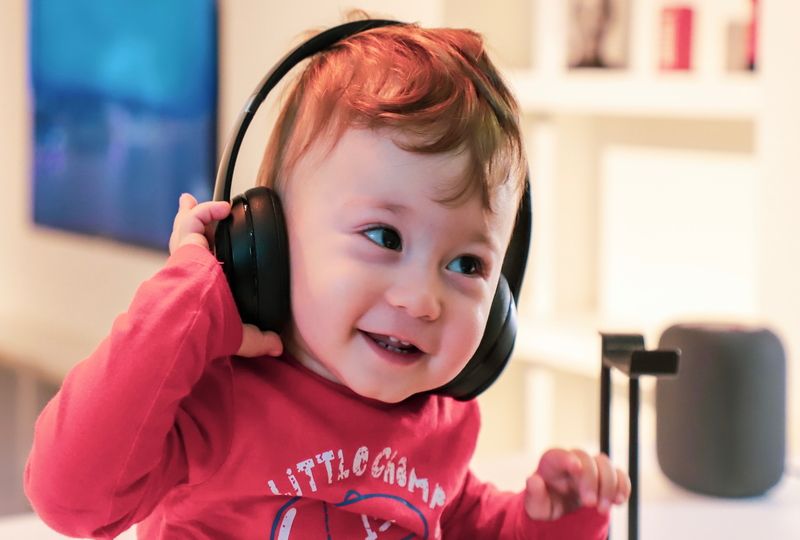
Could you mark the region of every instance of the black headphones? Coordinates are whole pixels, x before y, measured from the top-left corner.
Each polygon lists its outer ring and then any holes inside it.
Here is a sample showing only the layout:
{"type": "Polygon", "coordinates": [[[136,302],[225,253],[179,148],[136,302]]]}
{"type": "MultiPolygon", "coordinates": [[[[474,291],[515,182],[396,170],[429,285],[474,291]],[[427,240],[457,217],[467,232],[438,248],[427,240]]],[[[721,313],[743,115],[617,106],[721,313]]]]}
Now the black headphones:
{"type": "MultiPolygon", "coordinates": [[[[254,187],[232,199],[230,215],[216,226],[215,255],[221,263],[243,322],[256,325],[263,330],[281,331],[290,318],[289,255],[285,222],[279,197],[273,190],[265,187],[254,187]]],[[[531,232],[531,201],[529,180],[526,176],[524,192],[483,337],[478,349],[461,372],[452,381],[430,392],[451,396],[459,400],[473,399],[493,383],[507,364],[514,346],[517,328],[516,308],[527,259],[531,232]]],[[[234,167],[244,135],[258,108],[272,89],[288,71],[305,58],[327,49],[342,39],[370,29],[404,23],[388,20],[362,20],[336,26],[313,37],[290,52],[263,78],[241,112],[234,128],[235,135],[227,144],[220,162],[214,193],[214,201],[229,201],[234,167]]]]}

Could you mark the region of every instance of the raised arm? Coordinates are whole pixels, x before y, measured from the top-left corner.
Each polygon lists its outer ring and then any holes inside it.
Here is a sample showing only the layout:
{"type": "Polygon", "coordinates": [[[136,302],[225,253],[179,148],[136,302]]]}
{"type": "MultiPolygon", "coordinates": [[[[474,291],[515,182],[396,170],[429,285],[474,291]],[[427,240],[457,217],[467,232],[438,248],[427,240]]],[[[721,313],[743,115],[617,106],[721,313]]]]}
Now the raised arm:
{"type": "Polygon", "coordinates": [[[443,530],[445,538],[490,538],[500,540],[605,540],[608,522],[608,514],[599,513],[595,507],[579,506],[558,516],[544,517],[534,519],[529,515],[537,510],[528,490],[517,493],[499,491],[493,485],[481,482],[469,471],[459,495],[446,509],[443,516],[443,530]]]}
{"type": "Polygon", "coordinates": [[[202,425],[205,420],[182,409],[182,402],[201,378],[220,388],[209,388],[219,394],[220,408],[226,406],[225,378],[230,369],[227,360],[213,362],[237,352],[242,340],[242,325],[220,267],[206,247],[185,244],[174,252],[163,269],[140,286],[127,312],[117,318],[109,335],[92,354],[69,373],[56,397],[48,404],[38,419],[24,478],[26,494],[41,518],[57,531],[76,536],[114,536],[147,516],[170,488],[187,480],[187,463],[184,448],[192,444],[207,445],[203,431],[215,428],[202,425]]]}

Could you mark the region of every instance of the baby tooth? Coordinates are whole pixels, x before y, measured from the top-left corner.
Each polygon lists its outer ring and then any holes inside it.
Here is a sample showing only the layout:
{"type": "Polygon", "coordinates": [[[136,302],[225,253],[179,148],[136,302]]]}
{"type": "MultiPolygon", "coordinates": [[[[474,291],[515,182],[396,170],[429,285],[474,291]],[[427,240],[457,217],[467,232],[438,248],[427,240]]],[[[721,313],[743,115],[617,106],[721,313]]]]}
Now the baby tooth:
{"type": "Polygon", "coordinates": [[[401,340],[393,336],[388,336],[389,343],[398,344],[402,346],[407,347],[411,345],[411,343],[403,340],[401,340]]]}

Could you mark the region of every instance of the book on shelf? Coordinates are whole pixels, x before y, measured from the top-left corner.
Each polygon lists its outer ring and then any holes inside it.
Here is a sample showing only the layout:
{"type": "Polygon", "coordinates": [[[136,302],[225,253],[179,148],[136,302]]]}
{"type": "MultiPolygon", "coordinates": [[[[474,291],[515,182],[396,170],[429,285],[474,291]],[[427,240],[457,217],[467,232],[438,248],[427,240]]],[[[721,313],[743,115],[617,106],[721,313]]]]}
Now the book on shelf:
{"type": "Polygon", "coordinates": [[[693,17],[694,13],[692,8],[684,6],[672,6],[661,9],[661,35],[659,68],[664,71],[683,71],[690,70],[692,66],[693,17]]]}
{"type": "Polygon", "coordinates": [[[566,4],[568,11],[567,17],[568,25],[568,65],[571,69],[584,68],[628,68],[629,18],[629,0],[569,0],[566,4]]]}
{"type": "Polygon", "coordinates": [[[747,18],[739,17],[728,22],[725,30],[726,48],[725,68],[729,71],[752,71],[756,69],[757,62],[758,0],[749,0],[749,13],[747,18]]]}

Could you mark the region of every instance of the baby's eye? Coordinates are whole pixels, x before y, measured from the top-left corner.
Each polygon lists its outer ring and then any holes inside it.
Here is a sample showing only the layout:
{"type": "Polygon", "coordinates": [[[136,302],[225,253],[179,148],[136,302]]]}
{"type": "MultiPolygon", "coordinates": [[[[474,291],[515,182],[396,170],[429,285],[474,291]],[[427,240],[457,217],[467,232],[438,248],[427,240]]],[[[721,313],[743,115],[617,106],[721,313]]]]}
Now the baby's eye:
{"type": "Polygon", "coordinates": [[[387,227],[379,226],[366,230],[363,234],[376,244],[384,248],[392,250],[399,251],[402,249],[402,242],[399,234],[393,229],[387,227]]]}
{"type": "Polygon", "coordinates": [[[482,275],[483,271],[483,265],[481,260],[473,256],[466,255],[457,258],[447,265],[447,269],[453,271],[467,275],[473,276],[478,275],[482,275]]]}

